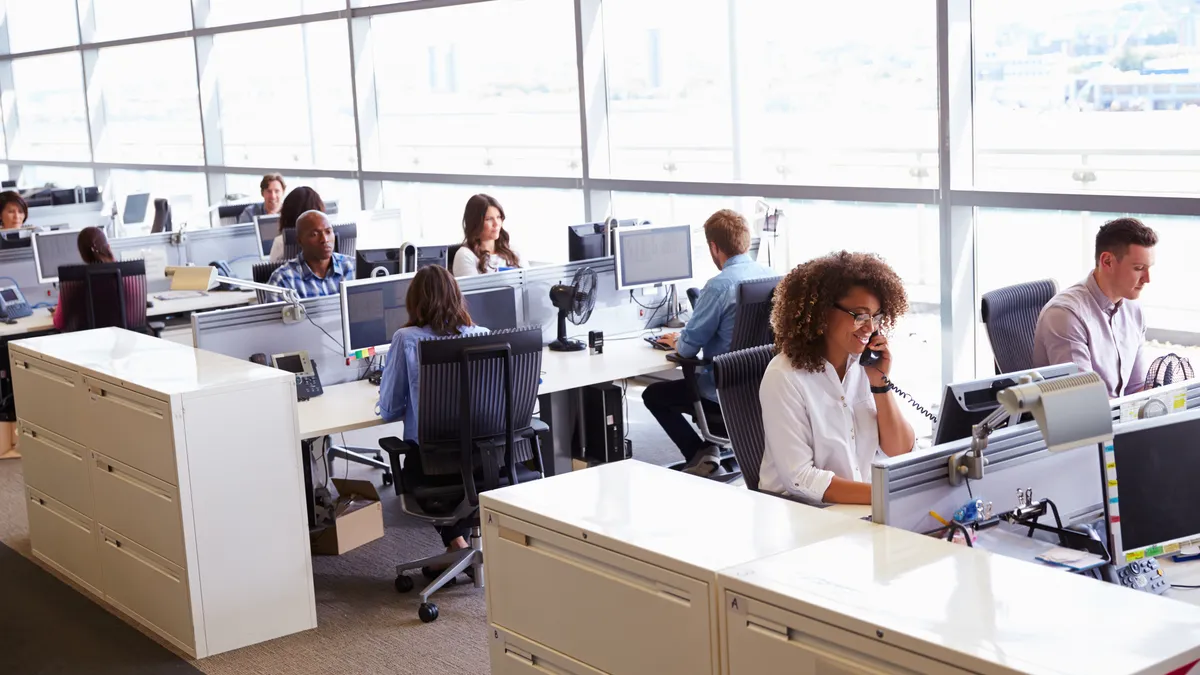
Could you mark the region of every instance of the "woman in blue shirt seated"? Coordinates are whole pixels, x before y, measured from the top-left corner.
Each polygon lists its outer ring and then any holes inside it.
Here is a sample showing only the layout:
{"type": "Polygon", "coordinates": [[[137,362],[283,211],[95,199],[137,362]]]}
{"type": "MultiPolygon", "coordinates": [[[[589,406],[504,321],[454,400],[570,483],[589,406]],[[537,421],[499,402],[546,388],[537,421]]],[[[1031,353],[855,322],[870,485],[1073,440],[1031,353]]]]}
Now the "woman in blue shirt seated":
{"type": "MultiPolygon", "coordinates": [[[[410,321],[394,333],[380,385],[380,415],[387,422],[404,420],[403,440],[415,442],[418,438],[419,362],[418,343],[422,340],[443,336],[468,335],[487,332],[486,328],[474,325],[468,312],[465,300],[454,278],[445,267],[431,265],[420,269],[412,279],[406,295],[406,307],[410,321]]],[[[468,527],[457,525],[437,528],[448,551],[465,548],[468,527]]],[[[405,460],[404,472],[421,473],[420,456],[411,453],[405,460]]]]}

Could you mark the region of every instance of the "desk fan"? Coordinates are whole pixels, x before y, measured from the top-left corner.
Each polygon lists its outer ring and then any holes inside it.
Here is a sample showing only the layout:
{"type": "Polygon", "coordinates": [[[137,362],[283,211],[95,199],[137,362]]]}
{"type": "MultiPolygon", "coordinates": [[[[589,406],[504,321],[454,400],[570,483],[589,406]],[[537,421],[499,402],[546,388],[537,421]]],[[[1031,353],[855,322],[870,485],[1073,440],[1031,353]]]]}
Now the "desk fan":
{"type": "Polygon", "coordinates": [[[574,325],[581,325],[588,320],[595,305],[596,274],[590,267],[577,270],[570,285],[560,284],[552,286],[549,293],[552,304],[558,309],[557,339],[548,345],[552,351],[581,351],[586,347],[582,341],[568,339],[566,325],[568,318],[574,325]]]}

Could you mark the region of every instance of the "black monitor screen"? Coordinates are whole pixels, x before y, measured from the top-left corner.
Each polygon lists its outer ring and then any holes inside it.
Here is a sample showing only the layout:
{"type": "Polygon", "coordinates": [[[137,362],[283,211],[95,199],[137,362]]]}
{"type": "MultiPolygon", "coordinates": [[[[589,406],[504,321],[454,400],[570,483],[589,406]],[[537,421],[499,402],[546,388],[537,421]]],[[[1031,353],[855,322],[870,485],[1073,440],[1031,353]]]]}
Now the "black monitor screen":
{"type": "Polygon", "coordinates": [[[349,333],[349,350],[359,350],[390,345],[394,333],[408,322],[405,299],[412,277],[394,277],[385,282],[346,287],[347,301],[347,321],[349,333]]]}
{"type": "Polygon", "coordinates": [[[505,287],[464,294],[469,313],[474,324],[492,330],[512,329],[517,327],[516,289],[512,287],[505,287]]]}
{"type": "MultiPolygon", "coordinates": [[[[1134,431],[1119,432],[1112,441],[1113,455],[1108,461],[1114,464],[1117,485],[1115,490],[1106,475],[1110,510],[1115,497],[1118,512],[1122,551],[1129,551],[1190,538],[1200,538],[1200,493],[1197,489],[1197,478],[1200,474],[1200,417],[1134,431]]],[[[1161,554],[1151,550],[1146,553],[1151,556],[1161,554]]]]}
{"type": "Polygon", "coordinates": [[[293,373],[303,373],[303,362],[298,354],[280,356],[276,358],[276,368],[293,373]]]}
{"type": "Polygon", "coordinates": [[[11,288],[6,288],[0,291],[0,297],[6,302],[15,302],[19,299],[16,291],[11,288]]]}

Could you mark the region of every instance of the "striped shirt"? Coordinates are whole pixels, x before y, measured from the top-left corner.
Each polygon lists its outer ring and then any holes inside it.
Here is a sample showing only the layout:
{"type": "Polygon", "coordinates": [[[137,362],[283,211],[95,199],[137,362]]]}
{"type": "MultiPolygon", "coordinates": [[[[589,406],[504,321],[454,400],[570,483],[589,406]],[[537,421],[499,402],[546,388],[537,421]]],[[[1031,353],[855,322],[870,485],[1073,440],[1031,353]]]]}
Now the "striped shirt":
{"type": "MultiPolygon", "coordinates": [[[[347,256],[334,252],[329,273],[325,278],[318,277],[303,259],[303,254],[283,264],[272,273],[268,284],[293,289],[302,298],[312,298],[338,294],[341,283],[345,280],[353,280],[355,273],[354,261],[347,256]]],[[[276,294],[273,301],[280,301],[284,299],[276,294]]]]}

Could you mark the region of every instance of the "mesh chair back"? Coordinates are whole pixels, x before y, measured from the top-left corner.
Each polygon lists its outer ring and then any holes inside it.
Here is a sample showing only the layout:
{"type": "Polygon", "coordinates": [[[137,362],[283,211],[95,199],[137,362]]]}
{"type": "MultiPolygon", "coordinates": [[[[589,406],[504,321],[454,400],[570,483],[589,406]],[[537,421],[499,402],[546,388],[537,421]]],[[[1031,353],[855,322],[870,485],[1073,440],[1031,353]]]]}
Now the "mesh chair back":
{"type": "Polygon", "coordinates": [[[764,345],[719,355],[714,359],[713,370],[724,421],[734,453],[746,484],[750,489],[758,490],[759,475],[765,444],[759,388],[767,366],[775,354],[775,345],[764,345]]]}
{"type": "MultiPolygon", "coordinates": [[[[508,430],[517,431],[530,427],[541,373],[542,340],[540,327],[531,327],[489,332],[484,334],[430,339],[419,343],[419,373],[418,440],[424,472],[430,475],[459,473],[462,467],[461,442],[465,432],[475,441],[487,440],[503,441],[508,430]],[[511,391],[506,386],[505,369],[507,358],[511,358],[511,391]],[[463,367],[467,369],[468,390],[464,392],[463,367]],[[506,410],[510,425],[506,425],[506,410]]],[[[522,462],[533,457],[528,441],[517,441],[513,450],[513,461],[522,462]]]]}
{"type": "Polygon", "coordinates": [[[770,322],[775,290],[782,277],[774,277],[763,279],[745,281],[739,284],[737,291],[737,301],[730,352],[774,343],[774,337],[770,322]]]}
{"type": "MultiPolygon", "coordinates": [[[[252,270],[252,275],[253,281],[264,284],[269,282],[271,276],[276,269],[282,265],[282,262],[264,262],[253,265],[252,270]]],[[[256,296],[258,304],[266,304],[274,301],[274,294],[266,291],[256,290],[256,296]]]]}
{"type": "MultiPolygon", "coordinates": [[[[355,223],[345,223],[332,226],[335,238],[335,252],[354,258],[356,251],[357,228],[355,223]]],[[[297,232],[295,228],[290,228],[283,231],[284,260],[294,260],[301,252],[297,239],[297,232]]]]}
{"type": "Polygon", "coordinates": [[[1057,293],[1057,284],[1052,278],[998,289],[984,294],[981,301],[981,315],[993,350],[997,373],[1008,373],[1033,368],[1034,335],[1039,315],[1045,306],[1057,293]]]}
{"type": "Polygon", "coordinates": [[[146,309],[147,285],[144,260],[132,260],[119,262],[61,266],[59,270],[60,297],[59,310],[63,312],[63,331],[67,332],[107,327],[117,327],[144,332],[147,328],[146,309]]]}

